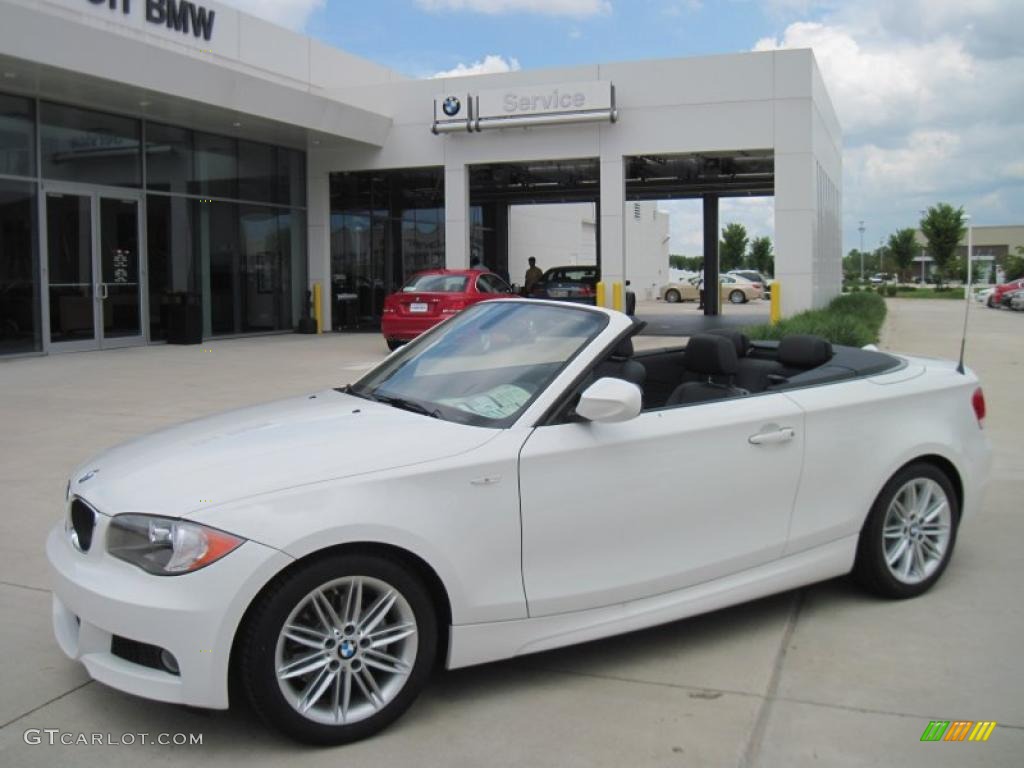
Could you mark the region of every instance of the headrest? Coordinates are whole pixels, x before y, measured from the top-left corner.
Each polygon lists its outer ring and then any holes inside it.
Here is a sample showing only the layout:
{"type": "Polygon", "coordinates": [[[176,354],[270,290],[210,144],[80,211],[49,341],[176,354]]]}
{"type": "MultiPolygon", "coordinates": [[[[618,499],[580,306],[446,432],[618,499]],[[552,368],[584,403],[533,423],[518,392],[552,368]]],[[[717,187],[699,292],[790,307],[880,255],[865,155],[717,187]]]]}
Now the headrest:
{"type": "Polygon", "coordinates": [[[610,357],[615,358],[631,358],[634,353],[634,349],[631,336],[623,339],[618,342],[611,352],[610,357]]]}
{"type": "Polygon", "coordinates": [[[706,334],[699,334],[692,337],[687,345],[684,355],[684,366],[688,371],[704,375],[734,375],[738,367],[738,363],[735,346],[730,340],[722,336],[706,334]]]}
{"type": "Polygon", "coordinates": [[[833,357],[833,351],[831,343],[817,335],[791,335],[783,338],[778,346],[778,360],[784,365],[802,368],[813,368],[827,363],[833,357]]]}
{"type": "Polygon", "coordinates": [[[749,338],[739,330],[728,328],[708,330],[707,334],[715,335],[724,337],[730,340],[733,344],[736,350],[737,357],[741,358],[746,356],[750,345],[749,338]]]}

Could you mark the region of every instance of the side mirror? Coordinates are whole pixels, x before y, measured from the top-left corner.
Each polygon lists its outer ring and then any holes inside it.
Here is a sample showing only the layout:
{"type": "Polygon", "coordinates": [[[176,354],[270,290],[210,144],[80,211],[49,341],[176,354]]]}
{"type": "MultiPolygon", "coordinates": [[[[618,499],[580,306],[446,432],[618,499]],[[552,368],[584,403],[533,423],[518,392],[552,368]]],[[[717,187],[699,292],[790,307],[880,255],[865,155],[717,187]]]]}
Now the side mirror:
{"type": "Polygon", "coordinates": [[[590,421],[602,423],[611,423],[627,421],[639,415],[642,403],[642,393],[637,385],[617,378],[605,377],[593,383],[583,392],[575,409],[577,415],[590,421]]]}

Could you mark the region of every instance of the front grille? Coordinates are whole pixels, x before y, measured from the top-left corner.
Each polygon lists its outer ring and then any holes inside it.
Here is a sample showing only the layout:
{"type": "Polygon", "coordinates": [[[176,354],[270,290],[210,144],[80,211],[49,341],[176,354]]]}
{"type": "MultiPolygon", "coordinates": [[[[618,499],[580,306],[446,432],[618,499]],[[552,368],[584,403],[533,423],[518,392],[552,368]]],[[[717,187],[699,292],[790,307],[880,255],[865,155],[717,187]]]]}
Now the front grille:
{"type": "Polygon", "coordinates": [[[81,552],[88,552],[91,546],[95,525],[95,512],[81,500],[76,498],[71,502],[70,517],[73,534],[72,541],[81,552]]]}
{"type": "Polygon", "coordinates": [[[177,675],[177,670],[169,669],[162,656],[166,652],[161,647],[129,639],[113,634],[111,642],[111,651],[113,655],[135,664],[177,675]]]}

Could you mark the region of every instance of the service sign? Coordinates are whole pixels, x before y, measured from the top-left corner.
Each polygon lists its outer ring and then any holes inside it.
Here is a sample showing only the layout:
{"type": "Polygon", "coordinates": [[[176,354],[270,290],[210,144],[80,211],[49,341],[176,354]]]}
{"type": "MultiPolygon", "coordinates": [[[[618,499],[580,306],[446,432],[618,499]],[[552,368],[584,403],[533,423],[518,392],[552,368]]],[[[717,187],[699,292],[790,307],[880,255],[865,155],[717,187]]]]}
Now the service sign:
{"type": "Polygon", "coordinates": [[[540,85],[527,85],[481,91],[477,93],[449,93],[436,96],[434,100],[434,118],[432,129],[433,133],[472,132],[494,129],[575,123],[615,122],[617,118],[614,87],[610,82],[594,81],[540,85]]]}
{"type": "Polygon", "coordinates": [[[549,85],[525,86],[482,91],[478,94],[478,117],[482,120],[497,118],[508,118],[606,110],[612,110],[612,88],[610,82],[594,81],[549,85]]]}

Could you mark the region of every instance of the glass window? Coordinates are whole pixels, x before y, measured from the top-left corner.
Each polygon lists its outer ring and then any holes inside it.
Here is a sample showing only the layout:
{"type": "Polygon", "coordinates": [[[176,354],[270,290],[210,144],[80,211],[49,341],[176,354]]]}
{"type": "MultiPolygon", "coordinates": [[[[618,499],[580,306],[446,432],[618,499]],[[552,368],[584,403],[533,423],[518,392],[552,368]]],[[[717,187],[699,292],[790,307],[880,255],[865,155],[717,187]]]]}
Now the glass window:
{"type": "Polygon", "coordinates": [[[464,275],[441,273],[415,275],[403,286],[402,291],[420,293],[432,292],[443,293],[464,293],[467,288],[468,278],[464,275]]]}
{"type": "Polygon", "coordinates": [[[146,181],[147,189],[182,194],[198,194],[194,173],[194,161],[193,132],[187,129],[153,123],[146,123],[146,181]]]}
{"type": "Polygon", "coordinates": [[[42,102],[40,106],[40,134],[43,178],[128,187],[139,187],[141,179],[140,126],[138,120],[68,106],[42,102]]]}
{"type": "Polygon", "coordinates": [[[232,138],[197,132],[194,137],[195,185],[194,193],[206,197],[237,198],[237,154],[236,141],[232,138]]]}
{"type": "Polygon", "coordinates": [[[488,427],[509,427],[572,359],[603,330],[609,320],[603,314],[580,308],[558,307],[530,302],[501,301],[480,303],[422,335],[346,390],[350,393],[450,421],[488,427]]]}
{"type": "Polygon", "coordinates": [[[275,150],[272,146],[248,141],[238,141],[238,199],[265,202],[274,202],[278,184],[275,175],[277,168],[275,150]]]}
{"type": "Polygon", "coordinates": [[[500,278],[496,275],[492,274],[483,274],[478,277],[477,284],[478,291],[483,293],[502,294],[511,293],[510,287],[500,278]]]}
{"type": "Polygon", "coordinates": [[[304,152],[280,147],[277,150],[277,181],[276,202],[285,205],[306,206],[306,156],[304,152]]]}
{"type": "Polygon", "coordinates": [[[239,278],[242,284],[240,293],[241,307],[239,332],[280,330],[290,327],[291,311],[291,297],[290,254],[286,264],[285,249],[279,230],[278,213],[276,209],[258,206],[242,205],[240,209],[240,237],[242,261],[239,278]]]}
{"type": "Polygon", "coordinates": [[[334,329],[379,323],[385,295],[400,289],[408,277],[421,271],[442,268],[444,264],[444,193],[442,168],[415,168],[397,170],[335,173],[330,176],[331,195],[332,313],[334,329]]]}
{"type": "Polygon", "coordinates": [[[33,100],[26,98],[0,94],[0,174],[9,175],[33,176],[35,172],[34,113],[33,100]]]}
{"type": "Polygon", "coordinates": [[[38,300],[38,261],[36,215],[36,185],[29,183],[0,180],[0,354],[31,352],[41,349],[40,314],[38,300]]]}
{"type": "Polygon", "coordinates": [[[198,301],[199,285],[195,246],[198,235],[196,209],[201,203],[192,199],[150,194],[147,199],[148,274],[150,339],[155,340],[165,339],[171,306],[189,301],[198,301]]]}

